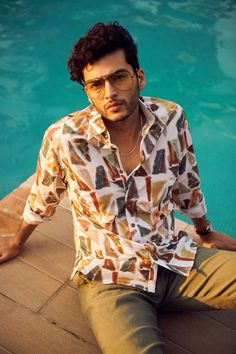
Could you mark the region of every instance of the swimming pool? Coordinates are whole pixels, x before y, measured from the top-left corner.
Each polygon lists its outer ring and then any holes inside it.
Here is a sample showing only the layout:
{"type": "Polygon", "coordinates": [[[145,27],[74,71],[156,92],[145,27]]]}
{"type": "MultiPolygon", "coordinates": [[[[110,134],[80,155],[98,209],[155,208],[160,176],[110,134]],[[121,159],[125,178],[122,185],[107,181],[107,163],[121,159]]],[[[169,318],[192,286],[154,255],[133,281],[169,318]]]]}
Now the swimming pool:
{"type": "Polygon", "coordinates": [[[1,22],[0,48],[1,52],[0,63],[1,76],[0,83],[0,102],[1,106],[0,119],[0,159],[1,163],[0,184],[0,196],[1,198],[34,172],[37,154],[44,130],[54,121],[68,113],[82,108],[88,103],[79,86],[69,80],[66,65],[66,61],[72,46],[79,36],[85,32],[95,22],[117,20],[130,30],[138,45],[140,62],[147,76],[147,85],[142,94],[161,97],[176,101],[184,107],[189,120],[202,181],[202,188],[206,197],[209,218],[213,221],[214,227],[231,234],[236,235],[236,227],[234,221],[235,209],[235,149],[236,133],[235,112],[236,73],[235,66],[236,43],[235,31],[236,1],[205,1],[201,0],[163,1],[121,0],[117,2],[105,0],[98,6],[96,1],[56,1],[5,0],[0,3],[1,22]]]}

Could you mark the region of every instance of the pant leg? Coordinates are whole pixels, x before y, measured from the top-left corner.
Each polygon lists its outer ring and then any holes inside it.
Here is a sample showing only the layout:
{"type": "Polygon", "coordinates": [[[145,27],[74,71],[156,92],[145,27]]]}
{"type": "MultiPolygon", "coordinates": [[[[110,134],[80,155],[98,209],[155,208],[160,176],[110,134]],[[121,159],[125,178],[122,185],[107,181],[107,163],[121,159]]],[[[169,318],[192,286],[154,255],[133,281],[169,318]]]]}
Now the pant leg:
{"type": "Polygon", "coordinates": [[[198,310],[221,309],[236,309],[236,252],[227,251],[215,249],[210,249],[203,247],[198,248],[194,265],[188,277],[181,276],[167,270],[163,270],[168,281],[168,291],[165,299],[163,302],[163,308],[166,310],[198,310]]]}
{"type": "Polygon", "coordinates": [[[79,295],[83,314],[94,334],[101,349],[104,354],[162,354],[164,345],[161,336],[157,321],[157,314],[155,309],[147,294],[131,287],[113,284],[89,283],[91,284],[84,284],[79,287],[79,295]]]}

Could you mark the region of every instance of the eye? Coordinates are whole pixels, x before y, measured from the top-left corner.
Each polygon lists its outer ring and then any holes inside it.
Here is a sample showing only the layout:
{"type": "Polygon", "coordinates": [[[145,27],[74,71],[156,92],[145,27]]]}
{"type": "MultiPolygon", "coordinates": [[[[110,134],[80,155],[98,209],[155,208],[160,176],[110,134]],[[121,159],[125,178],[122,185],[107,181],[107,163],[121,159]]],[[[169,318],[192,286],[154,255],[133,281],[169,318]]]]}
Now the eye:
{"type": "Polygon", "coordinates": [[[128,76],[127,72],[118,72],[120,73],[116,73],[113,77],[113,80],[116,81],[122,81],[127,79],[127,74],[128,76]]]}
{"type": "Polygon", "coordinates": [[[88,82],[86,85],[88,90],[100,90],[103,86],[103,81],[101,80],[95,80],[97,81],[88,82]]]}

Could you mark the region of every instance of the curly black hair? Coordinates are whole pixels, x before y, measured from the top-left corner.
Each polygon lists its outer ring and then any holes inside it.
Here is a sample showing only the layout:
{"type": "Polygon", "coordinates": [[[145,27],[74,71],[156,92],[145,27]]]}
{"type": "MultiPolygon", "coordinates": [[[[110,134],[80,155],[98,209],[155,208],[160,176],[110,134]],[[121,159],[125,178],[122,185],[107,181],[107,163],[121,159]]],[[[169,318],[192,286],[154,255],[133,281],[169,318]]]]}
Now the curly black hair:
{"type": "Polygon", "coordinates": [[[82,85],[84,81],[83,74],[83,70],[87,64],[92,64],[104,56],[118,49],[123,49],[124,51],[127,63],[131,65],[135,72],[139,67],[139,63],[137,55],[137,47],[128,31],[124,28],[116,21],[108,24],[100,23],[96,24],[82,37],[76,42],[72,50],[72,52],[68,60],[68,67],[71,80],[75,81],[82,85]]]}

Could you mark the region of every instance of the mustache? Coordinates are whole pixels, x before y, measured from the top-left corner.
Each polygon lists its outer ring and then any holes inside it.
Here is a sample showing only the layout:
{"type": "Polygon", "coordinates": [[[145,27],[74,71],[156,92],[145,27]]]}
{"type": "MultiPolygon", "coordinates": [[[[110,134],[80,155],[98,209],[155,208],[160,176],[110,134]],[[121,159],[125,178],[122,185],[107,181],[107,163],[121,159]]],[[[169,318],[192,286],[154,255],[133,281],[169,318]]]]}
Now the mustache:
{"type": "Polygon", "coordinates": [[[118,105],[125,104],[127,103],[123,100],[113,100],[111,101],[110,101],[104,105],[104,108],[105,110],[110,109],[108,108],[118,105]]]}

